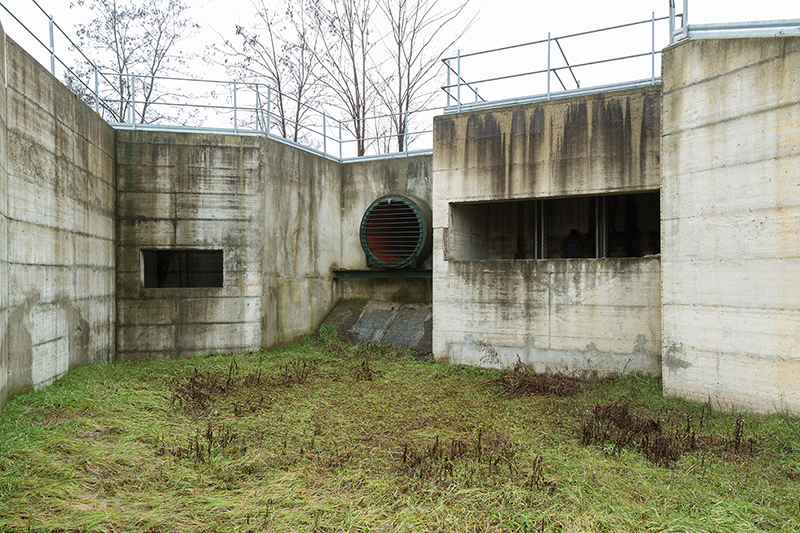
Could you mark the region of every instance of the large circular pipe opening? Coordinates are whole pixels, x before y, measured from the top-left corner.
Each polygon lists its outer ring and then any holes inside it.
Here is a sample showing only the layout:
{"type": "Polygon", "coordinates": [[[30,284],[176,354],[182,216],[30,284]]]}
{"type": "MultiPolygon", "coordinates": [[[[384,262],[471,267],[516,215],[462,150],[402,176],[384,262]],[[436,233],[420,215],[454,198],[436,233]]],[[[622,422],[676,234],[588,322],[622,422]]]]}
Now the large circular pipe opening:
{"type": "Polygon", "coordinates": [[[400,195],[389,195],[380,198],[373,202],[366,211],[361,221],[360,234],[361,244],[366,256],[367,266],[376,265],[386,268],[402,268],[406,267],[419,268],[430,255],[432,246],[431,237],[431,209],[420,200],[400,195]]]}

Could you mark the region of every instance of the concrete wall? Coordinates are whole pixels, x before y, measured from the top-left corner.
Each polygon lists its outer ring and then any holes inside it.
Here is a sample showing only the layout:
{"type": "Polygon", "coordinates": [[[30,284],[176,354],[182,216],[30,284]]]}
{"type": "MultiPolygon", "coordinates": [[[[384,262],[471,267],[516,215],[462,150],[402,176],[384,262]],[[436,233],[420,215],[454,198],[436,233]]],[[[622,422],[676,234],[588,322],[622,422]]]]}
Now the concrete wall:
{"type": "MultiPolygon", "coordinates": [[[[388,194],[398,194],[417,198],[431,206],[433,176],[432,155],[345,163],[342,167],[342,211],[341,244],[343,254],[339,269],[362,270],[367,269],[365,257],[360,244],[360,224],[364,213],[373,201],[388,194]]],[[[385,278],[381,279],[336,279],[337,291],[343,299],[362,299],[392,301],[407,303],[430,303],[432,299],[432,279],[398,279],[385,278]]],[[[431,269],[432,263],[430,258],[420,268],[431,269]]],[[[370,270],[381,270],[375,266],[370,270]]]]}
{"type": "Polygon", "coordinates": [[[755,411],[800,410],[800,266],[800,37],[766,37],[735,39],[687,40],[665,50],[663,57],[663,151],[664,179],[662,197],[664,392],[755,411]]]}
{"type": "Polygon", "coordinates": [[[332,270],[366,268],[357,233],[364,210],[377,197],[391,193],[412,195],[431,203],[431,156],[339,164],[267,138],[124,131],[116,132],[13,42],[2,37],[0,41],[0,289],[0,408],[9,396],[53,381],[77,364],[144,357],[172,357],[215,352],[246,351],[287,344],[314,330],[341,297],[430,301],[430,280],[333,280],[332,270]],[[224,251],[224,283],[218,288],[144,288],[141,250],[195,249],[224,251]]]}
{"type": "Polygon", "coordinates": [[[432,156],[424,156],[352,162],[341,164],[304,152],[272,140],[265,140],[264,156],[268,163],[263,174],[265,205],[264,212],[272,214],[265,222],[264,245],[264,337],[261,345],[266,348],[291,343],[316,329],[340,299],[371,299],[410,302],[431,302],[431,280],[355,279],[333,279],[333,270],[366,270],[366,260],[358,238],[362,215],[374,200],[387,194],[403,194],[417,197],[431,204],[432,156]]]}
{"type": "Polygon", "coordinates": [[[418,195],[431,202],[431,156],[340,164],[268,138],[120,131],[118,135],[118,327],[117,358],[190,356],[195,353],[242,352],[288,344],[315,330],[341,297],[385,299],[402,296],[411,301],[430,295],[430,280],[420,289],[420,281],[370,280],[333,280],[333,269],[365,269],[365,261],[358,237],[361,216],[372,201],[387,193],[418,195]],[[141,249],[223,249],[224,284],[219,288],[145,288],[142,282],[141,249]]]}
{"type": "Polygon", "coordinates": [[[118,259],[117,300],[118,312],[116,356],[123,359],[187,356],[203,353],[257,350],[261,344],[262,271],[261,266],[263,218],[261,141],[253,137],[117,131],[118,259]],[[178,249],[223,250],[224,280],[221,288],[144,288],[142,280],[140,250],[144,249],[178,249]]]}
{"type": "Polygon", "coordinates": [[[114,250],[114,131],[105,122],[10,39],[3,39],[5,52],[3,58],[4,93],[0,94],[0,224],[2,257],[0,261],[0,315],[4,318],[0,331],[0,353],[6,354],[1,372],[6,382],[0,381],[0,398],[50,383],[76,365],[110,360],[113,354],[115,313],[114,294],[115,265],[114,250]]]}
{"type": "Polygon", "coordinates": [[[653,86],[640,89],[600,94],[501,109],[434,117],[434,212],[440,217],[434,227],[444,227],[442,217],[447,217],[447,203],[557,197],[655,190],[660,188],[660,88],[653,86]]]}
{"type": "Polygon", "coordinates": [[[8,305],[7,301],[8,291],[8,261],[7,232],[8,222],[6,214],[8,208],[7,195],[8,167],[7,144],[7,125],[5,49],[5,35],[1,24],[0,27],[0,411],[4,407],[8,394],[8,370],[10,366],[7,337],[7,325],[8,305]]]}
{"type": "MultiPolygon", "coordinates": [[[[660,189],[660,87],[601,94],[505,109],[436,117],[434,124],[434,264],[434,352],[439,360],[479,365],[486,351],[481,347],[488,342],[502,357],[502,365],[516,362],[516,355],[539,370],[645,371],[656,375],[660,374],[660,266],[658,257],[623,259],[482,259],[488,255],[477,249],[498,238],[470,226],[486,222],[462,214],[479,213],[481,209],[458,209],[472,203],[655,191],[660,189]]],[[[517,202],[512,207],[523,209],[528,202],[517,202]]]]}
{"type": "Polygon", "coordinates": [[[434,288],[434,353],[438,359],[460,364],[485,364],[485,343],[490,344],[501,357],[501,366],[514,365],[517,356],[538,371],[562,371],[585,370],[603,373],[614,371],[643,371],[655,375],[660,375],[659,258],[645,258],[589,259],[452,261],[446,263],[446,269],[437,264],[434,288]]]}
{"type": "Polygon", "coordinates": [[[338,299],[334,286],[331,270],[337,268],[342,259],[341,231],[342,223],[341,170],[339,164],[266,138],[262,143],[262,154],[266,167],[261,177],[264,182],[263,206],[265,222],[261,237],[263,242],[263,348],[288,344],[311,332],[321,323],[338,299]]]}

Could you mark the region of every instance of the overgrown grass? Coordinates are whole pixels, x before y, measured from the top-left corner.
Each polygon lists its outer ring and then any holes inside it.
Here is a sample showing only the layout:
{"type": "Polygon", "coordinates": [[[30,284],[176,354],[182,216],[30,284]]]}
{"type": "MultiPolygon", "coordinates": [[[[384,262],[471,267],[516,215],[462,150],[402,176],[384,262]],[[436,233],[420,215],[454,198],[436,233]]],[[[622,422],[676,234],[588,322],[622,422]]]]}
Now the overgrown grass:
{"type": "Polygon", "coordinates": [[[800,531],[800,423],[796,418],[717,412],[706,406],[661,397],[659,380],[638,376],[583,380],[569,396],[528,394],[520,383],[532,377],[471,367],[438,365],[402,350],[369,344],[349,345],[328,332],[320,338],[274,352],[92,366],[78,369],[50,387],[11,400],[0,417],[0,531],[445,531],[800,531]],[[665,462],[651,459],[635,436],[656,425],[660,436],[678,438],[680,453],[665,462]],[[586,428],[594,419],[604,429],[605,438],[586,439],[586,428]],[[617,430],[610,420],[596,418],[606,411],[629,429],[617,430]]]}

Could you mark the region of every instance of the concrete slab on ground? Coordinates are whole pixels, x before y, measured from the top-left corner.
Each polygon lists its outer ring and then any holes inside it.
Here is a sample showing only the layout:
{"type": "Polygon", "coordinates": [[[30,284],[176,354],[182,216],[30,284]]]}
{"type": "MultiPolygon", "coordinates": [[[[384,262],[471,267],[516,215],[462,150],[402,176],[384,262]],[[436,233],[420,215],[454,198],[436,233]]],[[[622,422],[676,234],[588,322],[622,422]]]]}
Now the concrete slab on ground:
{"type": "Polygon", "coordinates": [[[377,343],[406,347],[422,353],[432,353],[432,304],[410,304],[372,300],[343,300],[334,309],[322,325],[335,325],[340,331],[351,331],[358,340],[370,340],[377,343]]]}

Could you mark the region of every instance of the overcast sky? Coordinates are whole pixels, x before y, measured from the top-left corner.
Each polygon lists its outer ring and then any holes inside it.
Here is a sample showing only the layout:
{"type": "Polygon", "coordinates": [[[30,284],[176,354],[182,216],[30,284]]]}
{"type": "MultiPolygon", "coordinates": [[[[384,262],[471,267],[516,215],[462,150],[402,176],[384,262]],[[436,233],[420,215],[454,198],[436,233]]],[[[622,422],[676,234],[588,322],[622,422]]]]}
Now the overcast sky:
{"type": "MultiPolygon", "coordinates": [[[[449,30],[449,37],[456,35],[474,18],[474,22],[456,46],[464,54],[547,38],[548,31],[555,37],[636,21],[649,20],[654,11],[657,18],[668,16],[668,0],[546,0],[471,0],[461,20],[449,30]]],[[[690,0],[689,24],[780,19],[800,19],[800,0],[690,0]]],[[[236,22],[246,25],[251,21],[252,4],[250,0],[186,0],[190,7],[190,15],[201,27],[201,32],[186,45],[200,51],[209,43],[219,38],[217,34],[231,37],[236,22]]],[[[644,25],[637,34],[615,34],[605,40],[568,39],[560,43],[571,65],[608,57],[650,51],[649,25],[644,25]]],[[[479,80],[501,75],[544,68],[547,60],[546,46],[485,58],[465,58],[462,62],[462,76],[468,80],[479,80]]],[[[605,64],[601,67],[576,69],[575,75],[584,87],[631,79],[648,79],[653,71],[660,76],[660,62],[658,58],[653,70],[650,58],[643,58],[634,65],[605,64]]],[[[545,92],[545,76],[538,76],[537,81],[526,77],[524,89],[506,83],[500,91],[497,83],[479,83],[480,95],[492,99],[545,92]]],[[[70,8],[70,0],[37,0],[65,31],[74,35],[74,26],[87,12],[70,8]]],[[[40,39],[47,42],[47,19],[33,7],[33,0],[0,0],[36,31],[40,39]]],[[[44,64],[50,66],[47,50],[32,41],[19,29],[4,10],[0,9],[0,18],[7,33],[44,64]]],[[[224,72],[204,66],[190,71],[195,76],[225,76],[224,72]]],[[[657,28],[657,50],[667,44],[666,22],[657,28]]],[[[66,53],[67,44],[56,40],[56,48],[59,55],[66,53]]],[[[560,57],[553,57],[554,66],[564,65],[560,57]]],[[[570,84],[568,72],[562,71],[568,89],[570,84]]],[[[682,11],[683,0],[676,0],[678,12],[682,11]]],[[[458,0],[439,0],[454,5],[458,0]]]]}
{"type": "MultiPolygon", "coordinates": [[[[466,51],[474,51],[523,42],[545,37],[549,30],[555,36],[648,18],[653,11],[657,18],[668,14],[668,0],[615,0],[611,1],[593,0],[469,0],[469,15],[463,22],[475,15],[477,19],[459,46],[466,51]]],[[[689,4],[690,23],[703,23],[794,18],[800,18],[800,2],[793,0],[691,0],[689,4]]],[[[227,35],[231,32],[234,22],[247,22],[251,9],[251,0],[186,0],[191,7],[192,17],[205,27],[227,35]]],[[[37,0],[44,10],[50,13],[66,31],[80,14],[78,9],[70,9],[68,0],[37,0]]],[[[25,13],[25,6],[32,6],[32,0],[0,0],[2,4],[14,11],[25,13]]],[[[7,27],[8,15],[0,9],[0,19],[7,27]]],[[[682,11],[682,0],[676,0],[678,11],[682,11]]],[[[455,4],[459,0],[441,0],[455,4]]]]}

